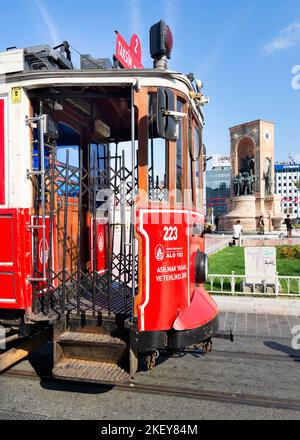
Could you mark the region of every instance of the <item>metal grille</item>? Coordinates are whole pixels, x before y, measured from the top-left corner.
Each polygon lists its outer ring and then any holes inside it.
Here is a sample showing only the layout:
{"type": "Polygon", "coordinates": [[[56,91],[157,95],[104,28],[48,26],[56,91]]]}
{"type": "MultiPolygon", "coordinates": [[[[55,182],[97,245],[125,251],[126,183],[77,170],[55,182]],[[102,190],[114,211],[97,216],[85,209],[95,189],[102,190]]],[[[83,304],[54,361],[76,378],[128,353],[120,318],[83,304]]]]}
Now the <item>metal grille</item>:
{"type": "Polygon", "coordinates": [[[167,200],[167,188],[166,175],[164,175],[164,181],[162,182],[159,181],[159,176],[157,175],[155,179],[152,175],[152,168],[150,168],[149,171],[148,181],[149,193],[149,200],[156,202],[162,202],[166,200],[167,200]]]}
{"type": "MultiPolygon", "coordinates": [[[[56,146],[52,145],[49,165],[45,169],[44,184],[45,201],[45,216],[49,221],[49,226],[45,233],[48,246],[46,254],[41,256],[39,228],[33,228],[33,274],[32,281],[34,296],[34,311],[47,314],[51,311],[62,314],[69,311],[97,313],[103,311],[131,317],[133,304],[132,276],[134,272],[137,286],[137,257],[133,270],[132,243],[134,235],[133,225],[128,221],[133,202],[132,197],[133,174],[125,165],[125,154],[123,150],[119,156],[117,146],[115,156],[111,157],[108,146],[104,146],[104,155],[100,156],[98,147],[84,154],[81,150],[78,168],[70,165],[69,154],[67,150],[65,163],[58,162],[56,158],[56,146]],[[98,271],[97,236],[97,219],[106,219],[105,237],[107,258],[105,272],[98,271]],[[40,259],[47,259],[47,281],[42,279],[40,259]]],[[[42,218],[41,208],[42,204],[41,175],[37,173],[31,176],[35,190],[35,217],[37,221],[42,218]]],[[[138,179],[135,177],[135,187],[138,179]]],[[[40,226],[46,228],[46,224],[40,226]]]]}

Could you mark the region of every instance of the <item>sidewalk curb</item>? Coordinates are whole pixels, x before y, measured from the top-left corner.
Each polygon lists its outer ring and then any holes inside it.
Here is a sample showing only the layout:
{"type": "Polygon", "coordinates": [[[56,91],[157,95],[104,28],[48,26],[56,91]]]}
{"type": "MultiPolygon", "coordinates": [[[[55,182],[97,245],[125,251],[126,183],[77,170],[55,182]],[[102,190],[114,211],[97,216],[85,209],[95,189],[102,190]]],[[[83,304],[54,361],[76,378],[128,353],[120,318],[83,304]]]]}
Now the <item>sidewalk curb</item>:
{"type": "Polygon", "coordinates": [[[280,315],[300,317],[300,299],[261,298],[241,297],[234,297],[215,295],[211,295],[216,302],[219,308],[220,312],[235,313],[261,314],[268,315],[280,315]]]}

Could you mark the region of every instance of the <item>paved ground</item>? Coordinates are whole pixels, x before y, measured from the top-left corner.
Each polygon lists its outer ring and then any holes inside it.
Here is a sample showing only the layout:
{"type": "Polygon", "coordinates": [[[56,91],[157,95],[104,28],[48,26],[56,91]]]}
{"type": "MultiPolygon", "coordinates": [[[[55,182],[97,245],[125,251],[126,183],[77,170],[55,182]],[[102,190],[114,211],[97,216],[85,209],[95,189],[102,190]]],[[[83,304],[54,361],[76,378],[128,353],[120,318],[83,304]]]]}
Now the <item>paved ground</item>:
{"type": "Polygon", "coordinates": [[[300,326],[300,317],[283,315],[253,314],[230,312],[220,313],[220,330],[227,330],[231,329],[233,333],[238,335],[257,336],[277,338],[286,338],[291,340],[293,336],[292,333],[292,329],[296,326],[300,326]]]}
{"type": "Polygon", "coordinates": [[[292,316],[300,318],[300,298],[295,299],[289,298],[263,298],[244,296],[230,296],[212,295],[214,299],[217,303],[221,312],[229,313],[232,312],[237,314],[241,313],[269,315],[273,315],[292,316]]]}
{"type": "MultiPolygon", "coordinates": [[[[225,313],[220,316],[221,329],[234,329],[239,335],[233,344],[228,341],[215,339],[213,352],[205,356],[199,351],[172,356],[160,356],[158,364],[152,372],[145,371],[141,362],[142,368],[135,378],[138,383],[168,385],[236,394],[243,393],[276,398],[300,400],[300,351],[291,349],[291,327],[300,322],[294,317],[235,314],[225,313]],[[250,358],[245,355],[250,353],[250,358]]],[[[124,419],[160,420],[247,419],[300,419],[300,413],[295,411],[200,400],[162,395],[143,394],[91,386],[86,386],[0,376],[0,419],[124,419]]],[[[14,368],[31,370],[33,366],[29,362],[23,362],[14,368]]]]}

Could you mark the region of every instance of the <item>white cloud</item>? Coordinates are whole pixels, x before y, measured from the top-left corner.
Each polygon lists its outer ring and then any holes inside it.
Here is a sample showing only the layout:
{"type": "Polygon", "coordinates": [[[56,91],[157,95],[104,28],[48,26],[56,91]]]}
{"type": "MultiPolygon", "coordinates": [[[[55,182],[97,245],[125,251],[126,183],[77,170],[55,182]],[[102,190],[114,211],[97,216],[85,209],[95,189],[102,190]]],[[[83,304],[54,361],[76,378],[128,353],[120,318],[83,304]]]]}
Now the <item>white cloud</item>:
{"type": "Polygon", "coordinates": [[[34,2],[41,15],[44,22],[51,38],[53,45],[56,45],[62,41],[62,40],[59,33],[57,28],[50,15],[46,7],[42,1],[43,0],[34,0],[34,2]]]}
{"type": "Polygon", "coordinates": [[[268,55],[276,51],[284,50],[295,46],[300,45],[300,23],[295,22],[292,23],[286,28],[280,31],[280,33],[277,38],[270,42],[265,45],[263,49],[264,54],[268,55]]]}
{"type": "Polygon", "coordinates": [[[128,0],[129,10],[130,8],[131,28],[131,32],[135,34],[140,35],[143,33],[143,21],[141,15],[141,4],[140,0],[128,0]]]}
{"type": "Polygon", "coordinates": [[[179,7],[178,3],[174,0],[164,0],[164,17],[166,22],[170,27],[173,30],[175,28],[178,11],[179,7]]]}

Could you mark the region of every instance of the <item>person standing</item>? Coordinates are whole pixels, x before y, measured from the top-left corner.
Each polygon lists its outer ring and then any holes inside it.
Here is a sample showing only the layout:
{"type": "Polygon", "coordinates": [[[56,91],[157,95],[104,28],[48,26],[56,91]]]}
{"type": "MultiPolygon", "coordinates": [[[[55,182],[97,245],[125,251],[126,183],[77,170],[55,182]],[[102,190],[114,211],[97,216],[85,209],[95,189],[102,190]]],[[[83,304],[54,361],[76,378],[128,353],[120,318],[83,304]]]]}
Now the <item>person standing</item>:
{"type": "Polygon", "coordinates": [[[290,216],[291,215],[287,215],[287,217],[284,221],[283,224],[285,224],[287,229],[287,235],[289,239],[292,235],[292,228],[293,230],[292,222],[290,216]]]}
{"type": "Polygon", "coordinates": [[[264,228],[265,224],[264,226],[264,221],[263,216],[260,216],[257,223],[258,230],[260,235],[264,235],[265,231],[264,228]]]}
{"type": "Polygon", "coordinates": [[[218,232],[219,224],[219,220],[220,216],[218,214],[215,218],[215,231],[218,232]]]}
{"type": "Polygon", "coordinates": [[[241,243],[241,237],[243,229],[243,225],[242,227],[240,220],[237,220],[233,227],[233,242],[234,246],[236,246],[236,242],[237,240],[240,246],[241,243]]]}

